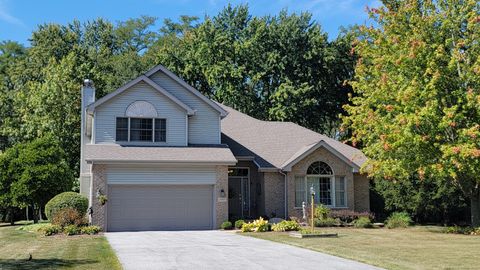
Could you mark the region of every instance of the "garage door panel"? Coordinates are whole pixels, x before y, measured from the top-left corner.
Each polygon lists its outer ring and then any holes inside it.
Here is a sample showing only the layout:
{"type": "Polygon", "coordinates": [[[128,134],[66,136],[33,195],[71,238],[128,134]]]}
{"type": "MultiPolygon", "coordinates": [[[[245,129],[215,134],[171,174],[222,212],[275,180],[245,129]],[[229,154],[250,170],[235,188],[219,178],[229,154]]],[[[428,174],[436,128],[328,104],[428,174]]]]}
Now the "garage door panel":
{"type": "Polygon", "coordinates": [[[109,198],[107,214],[107,226],[109,231],[135,230],[175,230],[198,229],[212,229],[213,225],[213,186],[209,185],[187,186],[183,185],[179,186],[159,185],[142,186],[122,185],[109,185],[109,198]]]}

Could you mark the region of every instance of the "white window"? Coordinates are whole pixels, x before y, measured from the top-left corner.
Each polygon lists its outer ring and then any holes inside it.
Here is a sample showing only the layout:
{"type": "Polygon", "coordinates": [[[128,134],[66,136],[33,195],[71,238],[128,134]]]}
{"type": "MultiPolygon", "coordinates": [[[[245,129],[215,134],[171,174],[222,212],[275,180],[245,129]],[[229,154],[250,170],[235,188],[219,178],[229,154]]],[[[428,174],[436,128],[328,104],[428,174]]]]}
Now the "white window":
{"type": "Polygon", "coordinates": [[[315,192],[314,201],[317,204],[322,204],[331,207],[346,207],[346,186],[345,177],[334,177],[334,173],[330,166],[323,162],[318,161],[311,164],[307,170],[307,176],[295,176],[295,207],[301,207],[303,202],[310,204],[311,199],[310,196],[310,191],[313,186],[315,192]]]}
{"type": "Polygon", "coordinates": [[[119,117],[116,120],[116,141],[143,142],[166,142],[166,119],[145,118],[119,117]]]}
{"type": "Polygon", "coordinates": [[[305,185],[305,177],[301,176],[296,176],[295,179],[295,206],[298,207],[302,207],[302,202],[304,202],[306,198],[305,185]]]}
{"type": "Polygon", "coordinates": [[[335,206],[338,207],[346,207],[346,186],[345,177],[336,177],[335,180],[335,206]]]}

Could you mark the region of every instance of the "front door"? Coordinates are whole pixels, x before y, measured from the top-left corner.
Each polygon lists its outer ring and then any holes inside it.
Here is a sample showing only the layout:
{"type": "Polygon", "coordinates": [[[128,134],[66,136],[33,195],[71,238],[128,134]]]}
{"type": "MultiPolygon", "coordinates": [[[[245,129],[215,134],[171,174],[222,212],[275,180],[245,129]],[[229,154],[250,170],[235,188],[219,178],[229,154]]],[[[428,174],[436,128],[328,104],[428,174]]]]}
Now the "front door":
{"type": "Polygon", "coordinates": [[[228,194],[229,200],[229,219],[231,220],[242,219],[250,216],[250,205],[249,174],[249,168],[230,168],[229,171],[228,194]]]}

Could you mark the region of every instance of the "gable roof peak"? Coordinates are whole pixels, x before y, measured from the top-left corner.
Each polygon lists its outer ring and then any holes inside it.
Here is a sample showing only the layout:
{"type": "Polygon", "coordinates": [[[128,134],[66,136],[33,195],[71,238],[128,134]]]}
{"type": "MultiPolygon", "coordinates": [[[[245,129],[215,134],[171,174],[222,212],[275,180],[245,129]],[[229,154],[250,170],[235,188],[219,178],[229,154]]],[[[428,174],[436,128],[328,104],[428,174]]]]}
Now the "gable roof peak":
{"type": "Polygon", "coordinates": [[[144,74],[145,76],[149,77],[156,73],[160,71],[178,83],[210,106],[214,109],[219,112],[222,118],[228,115],[228,112],[225,110],[215,102],[205,96],[199,91],[187,83],[182,79],[166,68],[163,65],[159,64],[158,65],[154,67],[148,71],[144,74]]]}
{"type": "Polygon", "coordinates": [[[101,105],[135,85],[139,83],[139,82],[143,82],[150,86],[166,97],[174,103],[185,110],[188,115],[193,115],[196,111],[181,101],[171,94],[166,90],[151,80],[151,79],[144,75],[140,75],[140,76],[132,80],[121,87],[110,93],[101,98],[87,107],[88,112],[92,113],[95,109],[97,107],[101,105]]]}

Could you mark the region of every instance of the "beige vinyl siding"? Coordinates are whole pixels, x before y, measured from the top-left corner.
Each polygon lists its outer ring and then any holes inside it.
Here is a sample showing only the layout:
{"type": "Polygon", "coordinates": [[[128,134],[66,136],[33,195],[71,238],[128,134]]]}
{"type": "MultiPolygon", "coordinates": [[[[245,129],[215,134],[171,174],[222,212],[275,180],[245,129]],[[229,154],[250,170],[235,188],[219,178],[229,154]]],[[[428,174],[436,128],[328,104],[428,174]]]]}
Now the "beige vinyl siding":
{"type": "Polygon", "coordinates": [[[194,115],[189,117],[188,128],[188,142],[191,144],[220,144],[220,114],[216,110],[178,83],[160,71],[158,72],[150,76],[153,81],[168,91],[173,95],[196,111],[194,115]]]}
{"type": "MultiPolygon", "coordinates": [[[[186,129],[186,111],[144,82],[140,82],[124,92],[101,105],[96,109],[95,122],[95,143],[99,144],[106,143],[115,143],[115,133],[116,117],[124,117],[127,107],[132,103],[136,101],[147,101],[154,105],[158,113],[158,118],[162,118],[166,119],[167,130],[166,137],[166,142],[149,143],[155,145],[182,146],[186,145],[187,130],[186,129]]],[[[141,145],[146,145],[143,141],[141,145]]]]}
{"type": "Polygon", "coordinates": [[[135,184],[162,184],[187,185],[210,184],[212,185],[216,183],[216,172],[214,167],[202,167],[190,166],[186,167],[170,166],[166,166],[130,165],[109,165],[107,168],[107,184],[126,184],[130,185],[135,184]]]}

